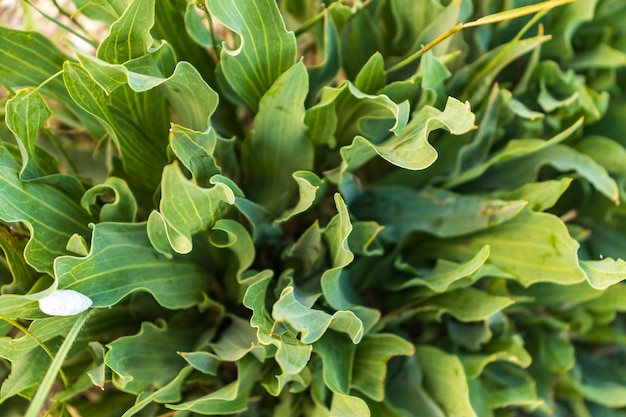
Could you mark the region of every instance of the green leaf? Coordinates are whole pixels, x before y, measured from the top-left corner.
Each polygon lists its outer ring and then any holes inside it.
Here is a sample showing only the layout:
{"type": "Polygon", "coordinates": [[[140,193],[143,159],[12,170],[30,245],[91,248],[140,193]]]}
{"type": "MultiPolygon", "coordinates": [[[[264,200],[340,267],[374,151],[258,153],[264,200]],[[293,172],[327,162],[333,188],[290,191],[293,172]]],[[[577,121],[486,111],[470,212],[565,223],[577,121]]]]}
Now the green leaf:
{"type": "Polygon", "coordinates": [[[40,90],[43,95],[51,98],[65,106],[78,116],[80,120],[94,137],[101,137],[104,131],[97,121],[85,111],[70,98],[61,78],[56,75],[62,70],[64,62],[71,59],[57,47],[54,43],[41,33],[13,30],[0,25],[0,43],[4,46],[0,51],[0,84],[13,89],[28,87],[37,87],[41,85],[40,90]]]}
{"type": "Polygon", "coordinates": [[[392,242],[412,232],[421,231],[440,237],[452,237],[471,233],[498,225],[518,215],[527,204],[523,201],[507,201],[470,195],[462,195],[435,188],[427,188],[419,192],[400,186],[371,187],[352,203],[354,213],[359,219],[375,221],[385,227],[381,235],[392,242]]]}
{"type": "Polygon", "coordinates": [[[313,148],[306,135],[307,127],[304,122],[305,112],[304,103],[308,88],[308,80],[304,64],[300,62],[281,75],[261,99],[258,113],[254,120],[254,127],[250,136],[245,139],[242,151],[243,172],[247,179],[244,189],[250,199],[260,204],[276,215],[286,208],[296,189],[296,184],[291,180],[291,176],[295,171],[313,169],[313,148]]]}
{"type": "Polygon", "coordinates": [[[356,347],[350,339],[339,333],[332,331],[327,331],[320,340],[315,343],[314,350],[321,358],[323,363],[322,372],[325,385],[333,392],[348,395],[350,391],[354,369],[354,364],[356,347]]]}
{"type": "Polygon", "coordinates": [[[513,304],[514,300],[508,297],[492,295],[468,286],[468,288],[454,290],[441,294],[435,296],[428,301],[427,308],[433,308],[439,310],[438,314],[447,313],[451,315],[461,322],[469,322],[485,320],[494,314],[513,304]]]}
{"type": "Polygon", "coordinates": [[[423,371],[424,375],[424,388],[431,394],[433,398],[442,408],[448,417],[477,417],[469,401],[469,390],[462,364],[456,356],[450,355],[436,348],[429,346],[416,346],[416,356],[423,371]]]}
{"type": "Polygon", "coordinates": [[[96,215],[99,210],[99,218],[101,222],[127,222],[132,223],[135,219],[137,212],[137,203],[131,191],[126,182],[122,179],[114,177],[110,177],[106,179],[104,184],[97,185],[88,190],[83,196],[81,200],[81,206],[92,215],[96,215]],[[99,209],[96,205],[99,198],[105,201],[99,209]]]}
{"type": "Polygon", "coordinates": [[[288,286],[282,292],[279,298],[273,306],[272,313],[272,317],[278,322],[286,322],[297,331],[301,333],[300,340],[307,345],[315,342],[320,339],[329,328],[339,332],[343,332],[349,335],[354,344],[359,343],[363,335],[363,323],[350,311],[338,311],[331,315],[321,310],[311,308],[301,302],[297,290],[292,286],[288,286]]]}
{"type": "Polygon", "coordinates": [[[355,170],[377,154],[389,162],[399,167],[412,170],[422,170],[433,164],[438,156],[437,151],[428,141],[430,133],[438,129],[444,129],[455,135],[460,135],[466,133],[474,127],[475,115],[470,111],[469,103],[463,103],[453,98],[449,97],[443,112],[431,106],[423,106],[408,124],[395,135],[378,145],[361,136],[357,136],[350,146],[341,148],[342,162],[342,171],[355,170]]]}
{"type": "Polygon", "coordinates": [[[339,34],[337,32],[337,28],[335,23],[331,16],[332,11],[338,8],[348,8],[344,5],[337,2],[330,4],[324,11],[324,20],[323,39],[320,46],[323,47],[323,61],[317,65],[307,66],[307,71],[309,78],[309,84],[310,86],[307,100],[307,104],[312,104],[313,100],[317,99],[320,90],[334,81],[340,68],[339,34]]]}
{"type": "Polygon", "coordinates": [[[490,252],[489,246],[483,246],[480,250],[472,259],[464,263],[451,265],[447,263],[439,262],[432,272],[422,277],[412,278],[393,288],[399,290],[407,288],[424,286],[435,292],[440,293],[447,291],[450,286],[456,282],[472,276],[483,267],[484,263],[488,259],[490,252]]]}
{"type": "Polygon", "coordinates": [[[237,381],[223,387],[214,392],[194,400],[178,404],[168,404],[167,407],[176,410],[187,410],[205,415],[214,415],[235,414],[245,411],[248,407],[248,398],[257,377],[261,369],[261,365],[252,355],[248,355],[237,362],[238,376],[237,381]]]}
{"type": "Polygon", "coordinates": [[[509,340],[499,340],[489,343],[482,348],[480,353],[472,354],[467,354],[459,355],[466,374],[469,379],[474,379],[481,375],[486,366],[491,363],[498,361],[504,361],[509,362],[524,368],[529,367],[533,359],[523,346],[524,344],[520,337],[514,337],[509,340]]]}
{"type": "Polygon", "coordinates": [[[45,125],[46,121],[52,113],[37,90],[29,89],[23,89],[6,103],[6,125],[15,135],[19,147],[23,166],[19,176],[21,180],[26,181],[57,173],[57,161],[53,156],[35,144],[40,129],[45,125]]]}
{"type": "MultiPolygon", "coordinates": [[[[58,188],[41,181],[22,182],[19,178],[19,167],[0,143],[0,219],[6,222],[22,222],[26,224],[31,233],[31,237],[24,251],[24,256],[29,265],[38,271],[52,274],[52,262],[58,256],[66,254],[65,247],[72,234],[77,233],[84,235],[88,234],[87,224],[92,220],[74,199],[74,198],[58,188]]],[[[67,180],[69,188],[75,188],[74,181],[67,180]]]]}
{"type": "Polygon", "coordinates": [[[94,307],[110,307],[132,292],[140,290],[150,292],[159,304],[171,309],[189,307],[201,301],[201,293],[206,290],[208,284],[206,274],[197,265],[183,261],[171,260],[159,255],[151,246],[147,236],[146,223],[135,224],[119,223],[101,223],[94,226],[90,254],[85,257],[62,256],[55,260],[55,275],[61,288],[72,289],[91,297],[94,307]]]}
{"type": "Polygon", "coordinates": [[[105,363],[113,372],[113,382],[119,389],[136,394],[153,387],[158,389],[165,386],[178,375],[186,363],[175,353],[179,351],[187,351],[193,346],[194,334],[193,326],[181,320],[175,323],[157,325],[147,322],[143,323],[141,329],[136,335],[120,337],[108,345],[108,350],[105,356],[105,363]]]}
{"type": "Polygon", "coordinates": [[[554,215],[545,213],[536,213],[525,208],[520,214],[507,222],[483,232],[437,244],[438,248],[444,249],[442,254],[437,248],[436,253],[443,258],[454,259],[462,255],[468,258],[485,245],[489,245],[492,250],[488,261],[507,273],[511,273],[524,287],[539,282],[552,282],[564,284],[574,284],[585,280],[586,276],[578,264],[578,242],[571,238],[564,223],[554,215]]]}
{"type": "Polygon", "coordinates": [[[149,187],[155,188],[159,182],[159,174],[166,161],[166,145],[154,140],[146,135],[129,117],[107,103],[105,92],[99,85],[94,82],[87,72],[78,65],[67,62],[64,64],[63,75],[65,84],[73,100],[79,105],[99,120],[112,138],[120,152],[125,169],[127,173],[149,187]]]}
{"type": "MultiPolygon", "coordinates": [[[[27,263],[23,253],[25,244],[22,238],[13,234],[11,229],[0,226],[0,249],[4,255],[4,260],[8,268],[11,281],[3,280],[0,289],[0,294],[15,293],[26,293],[32,286],[35,282],[39,274],[34,271],[27,263]]],[[[1,311],[4,313],[4,307],[1,311]]]]}
{"type": "Polygon", "coordinates": [[[211,179],[212,188],[203,188],[186,178],[176,161],[163,169],[163,177],[161,185],[161,193],[160,212],[153,212],[148,221],[148,230],[151,242],[158,248],[163,248],[162,240],[156,234],[166,233],[168,241],[174,251],[182,254],[189,253],[192,249],[192,235],[214,224],[223,208],[223,204],[234,204],[234,195],[231,189],[216,177],[211,179]],[[184,189],[184,198],[179,192],[184,189]]]}
{"type": "Polygon", "coordinates": [[[154,4],[155,0],[138,0],[130,2],[128,6],[120,18],[115,22],[111,26],[109,34],[102,42],[98,48],[97,54],[98,58],[113,64],[120,64],[125,62],[142,56],[146,54],[149,46],[152,44],[152,38],[150,34],[150,29],[154,23],[154,4]]]}
{"type": "Polygon", "coordinates": [[[384,62],[383,57],[380,52],[375,52],[370,58],[357,75],[354,84],[357,89],[366,94],[375,94],[380,90],[385,87],[386,81],[386,77],[384,71],[384,62]]]}
{"type": "Polygon", "coordinates": [[[348,395],[338,393],[334,393],[332,399],[329,417],[346,417],[357,416],[370,417],[370,411],[366,403],[360,398],[348,395]]]}
{"type": "Polygon", "coordinates": [[[354,368],[352,382],[352,387],[376,401],[383,401],[385,396],[384,391],[387,369],[387,363],[393,356],[411,356],[415,353],[415,349],[413,345],[400,337],[392,334],[372,334],[366,336],[357,347],[354,362],[354,368]]]}
{"type": "Polygon", "coordinates": [[[237,98],[254,111],[258,109],[260,100],[280,76],[296,63],[296,43],[294,34],[287,31],[275,1],[269,0],[247,0],[243,1],[227,0],[207,0],[206,5],[211,14],[239,36],[238,47],[234,48],[223,43],[218,69],[220,79],[236,94],[237,98]]]}
{"type": "Polygon", "coordinates": [[[584,260],[580,261],[580,265],[587,277],[589,283],[594,289],[603,290],[626,279],[626,263],[624,260],[620,259],[615,260],[611,258],[606,258],[600,261],[584,260]]]}
{"type": "Polygon", "coordinates": [[[338,87],[325,87],[322,91],[320,102],[306,111],[305,122],[309,128],[308,136],[314,145],[327,145],[332,148],[350,143],[356,135],[363,135],[376,144],[391,132],[397,133],[405,127],[409,118],[409,108],[408,103],[397,104],[385,95],[369,95],[359,91],[351,82],[344,82],[338,87]]]}
{"type": "Polygon", "coordinates": [[[549,140],[533,139],[513,139],[509,140],[503,149],[493,154],[493,156],[486,161],[471,168],[461,173],[445,183],[444,186],[448,188],[454,187],[480,177],[484,173],[491,167],[497,164],[514,159],[530,155],[543,149],[558,144],[566,139],[582,125],[583,120],[580,119],[572,125],[549,140]]]}

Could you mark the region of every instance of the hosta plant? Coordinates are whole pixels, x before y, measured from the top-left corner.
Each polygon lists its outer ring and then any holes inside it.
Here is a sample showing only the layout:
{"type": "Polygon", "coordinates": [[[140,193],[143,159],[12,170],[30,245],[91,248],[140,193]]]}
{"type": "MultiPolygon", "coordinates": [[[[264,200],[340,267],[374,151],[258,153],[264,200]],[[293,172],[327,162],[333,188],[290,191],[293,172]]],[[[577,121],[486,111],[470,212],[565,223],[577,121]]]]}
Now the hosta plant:
{"type": "Polygon", "coordinates": [[[461,0],[198,0],[74,0],[55,15],[40,10],[66,41],[31,30],[0,27],[0,83],[3,87],[0,133],[0,381],[1,416],[164,416],[229,415],[252,417],[356,417],[626,416],[626,286],[626,209],[626,102],[626,7],[622,0],[481,1],[461,0]]]}

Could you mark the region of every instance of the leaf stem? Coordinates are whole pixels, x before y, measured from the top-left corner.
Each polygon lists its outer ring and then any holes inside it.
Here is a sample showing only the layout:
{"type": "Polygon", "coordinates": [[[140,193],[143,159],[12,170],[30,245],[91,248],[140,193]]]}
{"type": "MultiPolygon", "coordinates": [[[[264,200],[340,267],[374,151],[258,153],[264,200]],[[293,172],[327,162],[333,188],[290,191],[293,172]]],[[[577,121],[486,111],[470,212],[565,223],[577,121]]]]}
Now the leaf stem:
{"type": "Polygon", "coordinates": [[[81,329],[89,316],[89,312],[84,312],[79,316],[67,335],[47,371],[24,416],[25,417],[37,417],[44,406],[47,397],[54,383],[57,374],[61,372],[61,367],[81,329]]]}
{"type": "Polygon", "coordinates": [[[196,0],[195,5],[202,10],[206,17],[208,22],[210,34],[211,36],[211,40],[216,57],[216,61],[219,61],[220,57],[220,45],[217,41],[215,34],[214,26],[212,17],[210,12],[206,6],[206,3],[202,0],[196,0]]]}

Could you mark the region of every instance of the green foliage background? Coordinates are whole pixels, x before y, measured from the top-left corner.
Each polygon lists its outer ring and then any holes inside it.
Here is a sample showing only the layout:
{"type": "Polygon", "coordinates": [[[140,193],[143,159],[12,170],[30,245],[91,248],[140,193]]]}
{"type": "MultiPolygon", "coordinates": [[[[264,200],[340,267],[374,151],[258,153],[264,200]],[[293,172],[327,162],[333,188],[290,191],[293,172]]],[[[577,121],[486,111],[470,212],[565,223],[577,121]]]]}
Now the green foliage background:
{"type": "MultiPolygon", "coordinates": [[[[202,415],[348,417],[626,416],[626,335],[624,326],[626,259],[626,120],[626,7],[621,0],[533,1],[407,0],[334,1],[304,0],[209,0],[197,4],[183,0],[72,0],[82,17],[106,24],[109,32],[92,54],[70,44],[58,45],[40,33],[0,27],[0,83],[6,89],[0,131],[0,364],[0,415],[35,417],[42,409],[54,416],[185,416],[202,415]],[[36,302],[58,288],[79,291],[94,300],[92,308],[76,317],[48,317],[36,302]]],[[[65,28],[88,40],[92,35],[71,22],[65,28]]]]}

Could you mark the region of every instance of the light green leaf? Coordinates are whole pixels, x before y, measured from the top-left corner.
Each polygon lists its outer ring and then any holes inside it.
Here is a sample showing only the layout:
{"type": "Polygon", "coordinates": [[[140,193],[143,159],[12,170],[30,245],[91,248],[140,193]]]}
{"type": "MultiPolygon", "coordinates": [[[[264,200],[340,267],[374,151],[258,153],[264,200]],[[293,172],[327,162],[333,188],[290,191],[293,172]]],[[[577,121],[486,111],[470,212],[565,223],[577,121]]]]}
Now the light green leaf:
{"type": "Polygon", "coordinates": [[[461,173],[444,184],[445,188],[451,188],[472,180],[479,177],[492,166],[503,162],[533,154],[545,148],[556,145],[566,139],[582,125],[583,120],[581,118],[571,126],[548,140],[536,139],[515,139],[509,140],[503,149],[493,154],[491,158],[486,161],[471,168],[461,173]]]}
{"type": "Polygon", "coordinates": [[[91,19],[92,19],[104,22],[108,24],[112,23],[121,16],[128,5],[129,1],[125,0],[72,0],[76,7],[83,14],[91,19]]]}
{"type": "Polygon", "coordinates": [[[459,355],[468,379],[477,378],[488,364],[498,361],[504,361],[512,363],[524,368],[530,366],[532,359],[530,355],[523,347],[523,341],[518,337],[514,337],[508,340],[499,340],[489,343],[482,348],[480,353],[472,354],[467,354],[459,355]]]}
{"type": "Polygon", "coordinates": [[[211,14],[240,37],[238,46],[234,48],[223,43],[218,69],[220,77],[237,96],[245,104],[255,112],[258,108],[259,102],[278,78],[282,74],[295,64],[297,47],[294,34],[287,31],[277,6],[273,0],[207,0],[206,5],[211,14]]]}
{"type": "Polygon", "coordinates": [[[362,399],[352,396],[338,393],[334,393],[332,399],[329,417],[351,417],[356,416],[369,417],[371,414],[368,406],[362,399]]]}
{"type": "Polygon", "coordinates": [[[147,136],[128,116],[117,109],[108,105],[104,90],[94,82],[87,72],[78,65],[66,62],[63,71],[63,77],[67,88],[73,100],[79,105],[99,120],[112,138],[120,152],[126,172],[147,186],[155,188],[159,182],[159,174],[166,161],[166,145],[147,136]]]}
{"type": "Polygon", "coordinates": [[[234,204],[234,195],[231,189],[216,177],[211,180],[213,188],[202,188],[186,177],[176,161],[163,169],[163,177],[161,185],[161,194],[160,213],[154,211],[148,221],[149,235],[156,249],[163,246],[156,233],[162,233],[164,227],[171,247],[178,253],[184,254],[192,251],[192,236],[196,233],[209,227],[215,222],[219,213],[223,208],[223,204],[234,204]],[[157,216],[161,219],[162,223],[157,223],[157,216]],[[180,194],[183,189],[185,194],[180,194]]]}
{"type": "Polygon", "coordinates": [[[243,172],[247,179],[244,189],[250,199],[260,204],[275,214],[282,212],[288,204],[296,190],[296,185],[290,178],[295,171],[313,169],[313,148],[306,135],[307,127],[304,122],[305,109],[304,104],[308,87],[308,80],[304,63],[299,62],[280,76],[261,99],[259,106],[259,112],[255,118],[253,132],[245,139],[242,151],[243,172]]]}
{"type": "Polygon", "coordinates": [[[298,293],[293,286],[288,286],[282,292],[279,298],[273,306],[272,313],[272,317],[278,322],[286,322],[297,331],[301,333],[300,339],[303,343],[308,344],[315,343],[330,328],[338,332],[343,332],[349,335],[354,344],[359,343],[363,335],[363,323],[350,311],[338,311],[331,315],[321,310],[311,308],[303,303],[299,300],[298,293]]]}
{"type": "Polygon", "coordinates": [[[571,238],[564,223],[557,217],[551,214],[533,212],[525,208],[520,214],[507,222],[483,232],[437,244],[443,251],[436,250],[440,257],[452,259],[465,255],[467,259],[488,243],[491,249],[489,261],[503,271],[512,275],[525,287],[538,282],[551,282],[565,284],[573,284],[585,280],[586,275],[578,265],[578,242],[571,238]]]}
{"type": "Polygon", "coordinates": [[[469,401],[469,389],[463,367],[458,357],[446,353],[434,347],[428,346],[416,346],[416,356],[423,371],[424,375],[424,387],[432,396],[445,412],[448,417],[477,417],[469,401]]]}
{"type": "Polygon", "coordinates": [[[407,288],[424,286],[435,292],[440,293],[447,291],[452,284],[475,274],[478,270],[482,268],[490,253],[490,246],[483,246],[480,250],[472,259],[464,263],[448,267],[450,265],[441,263],[436,266],[432,272],[422,277],[413,278],[404,282],[395,289],[399,290],[407,288]]]}
{"type": "Polygon", "coordinates": [[[422,170],[433,164],[439,155],[433,146],[427,141],[431,132],[438,129],[445,129],[455,135],[465,134],[474,127],[475,115],[470,111],[469,103],[463,103],[453,98],[449,97],[443,112],[431,106],[423,106],[413,118],[409,124],[392,137],[378,145],[361,136],[357,136],[350,146],[341,148],[342,162],[341,171],[355,170],[377,154],[389,162],[402,168],[413,170],[422,170]]]}
{"type": "Polygon", "coordinates": [[[584,260],[580,260],[580,265],[587,276],[587,280],[592,287],[599,290],[603,290],[626,279],[626,263],[624,260],[620,259],[615,260],[611,258],[606,258],[600,261],[584,260]]]}
{"type": "Polygon", "coordinates": [[[162,61],[175,59],[167,54],[173,54],[169,45],[164,45],[150,54],[123,64],[112,64],[78,51],[77,55],[82,66],[97,83],[109,94],[121,87],[127,85],[136,93],[146,92],[154,89],[167,97],[170,103],[180,118],[182,124],[189,128],[204,131],[209,127],[209,119],[217,107],[218,101],[217,93],[209,87],[195,68],[187,62],[178,62],[170,74],[169,64],[164,64],[162,61]]]}
{"type": "Polygon", "coordinates": [[[434,308],[439,310],[438,314],[447,313],[451,315],[461,322],[469,322],[485,320],[494,314],[513,304],[514,300],[508,297],[492,295],[468,286],[468,288],[454,290],[435,296],[428,301],[427,308],[434,308]]]}
{"type": "Polygon", "coordinates": [[[314,173],[309,171],[297,171],[292,174],[293,178],[298,185],[299,195],[298,203],[293,208],[285,210],[275,221],[275,223],[282,223],[299,214],[306,212],[316,201],[320,197],[317,193],[323,195],[325,190],[325,182],[314,173]]]}
{"type": "Polygon", "coordinates": [[[133,0],[118,20],[111,25],[109,34],[102,42],[98,48],[97,54],[98,58],[113,64],[120,64],[125,62],[142,56],[146,54],[149,46],[152,44],[152,38],[150,34],[150,29],[154,23],[154,4],[155,0],[133,0]]]}
{"type": "Polygon", "coordinates": [[[175,378],[180,371],[185,366],[185,362],[175,353],[179,351],[187,351],[193,346],[194,334],[193,327],[181,320],[180,322],[165,324],[158,326],[148,322],[143,323],[140,331],[136,335],[120,337],[108,345],[108,350],[105,356],[105,363],[113,372],[113,382],[119,389],[136,394],[153,387],[162,388],[175,378]]]}
{"type": "Polygon", "coordinates": [[[99,218],[101,222],[133,222],[136,216],[137,210],[137,203],[131,191],[126,182],[122,179],[114,177],[110,177],[106,179],[104,184],[97,185],[88,190],[83,196],[81,200],[81,206],[92,215],[97,215],[99,210],[99,218]],[[98,209],[96,205],[99,198],[106,202],[98,209]]]}
{"type": "Polygon", "coordinates": [[[381,52],[377,52],[370,57],[370,58],[357,75],[354,84],[358,90],[366,94],[375,94],[380,90],[385,87],[386,82],[386,78],[384,70],[384,60],[381,52]]]}
{"type": "Polygon", "coordinates": [[[514,191],[506,192],[494,193],[496,197],[508,200],[521,200],[527,202],[530,210],[539,212],[546,210],[554,206],[558,200],[570,185],[572,180],[571,178],[562,178],[559,180],[552,180],[540,182],[535,182],[524,185],[514,191]]]}
{"type": "Polygon", "coordinates": [[[419,192],[401,186],[385,186],[371,188],[364,192],[352,205],[354,214],[361,220],[373,220],[385,227],[381,235],[388,240],[395,241],[412,232],[421,231],[440,237],[452,237],[471,233],[503,223],[519,214],[526,205],[525,201],[507,201],[476,196],[458,194],[435,188],[427,188],[419,192]]]}
{"type": "Polygon", "coordinates": [[[205,415],[214,415],[235,414],[245,411],[248,407],[248,398],[257,377],[261,369],[261,365],[252,355],[248,355],[237,362],[238,376],[238,380],[212,393],[190,401],[178,404],[168,404],[167,407],[176,410],[187,410],[205,415]]]}
{"type": "Polygon", "coordinates": [[[253,349],[256,342],[256,333],[254,329],[247,320],[231,315],[227,315],[230,319],[230,324],[222,334],[217,342],[211,343],[209,345],[217,356],[221,361],[236,362],[242,358],[253,349]]]}
{"type": "Polygon", "coordinates": [[[383,401],[385,396],[384,391],[387,372],[387,363],[393,356],[411,356],[415,353],[415,349],[413,345],[400,337],[392,334],[372,334],[366,336],[357,347],[354,363],[354,368],[352,380],[352,387],[376,401],[383,401]]]}
{"type": "Polygon", "coordinates": [[[0,389],[0,402],[4,402],[5,400],[18,394],[27,398],[32,398],[33,393],[44,377],[45,371],[52,361],[47,354],[41,349],[33,349],[15,359],[11,364],[11,374],[4,380],[0,389]]]}
{"type": "Polygon", "coordinates": [[[323,48],[323,60],[319,65],[307,66],[307,71],[309,78],[309,84],[310,86],[307,100],[307,104],[311,104],[316,100],[320,90],[333,82],[340,68],[339,35],[334,21],[331,17],[332,10],[339,8],[348,8],[340,2],[330,3],[324,10],[323,45],[319,45],[323,48]]]}
{"type": "Polygon", "coordinates": [[[20,179],[26,181],[49,175],[58,173],[57,162],[53,156],[35,144],[40,129],[45,125],[46,121],[52,113],[37,90],[29,89],[23,89],[16,95],[6,102],[6,125],[16,136],[22,159],[22,169],[20,173],[20,179]]]}
{"type": "Polygon", "coordinates": [[[208,352],[180,352],[179,355],[185,359],[193,368],[203,373],[213,375],[217,375],[218,370],[219,366],[222,362],[217,356],[208,352]]]}
{"type": "Polygon", "coordinates": [[[169,260],[158,254],[151,246],[147,236],[146,223],[135,224],[119,223],[101,223],[94,226],[90,254],[85,257],[62,256],[56,259],[54,267],[60,288],[74,289],[92,298],[94,307],[110,307],[132,292],[142,290],[151,293],[159,304],[171,309],[189,307],[201,301],[201,293],[206,290],[208,283],[206,273],[195,264],[174,260],[169,260]]]}
{"type": "Polygon", "coordinates": [[[594,159],[599,164],[605,168],[609,173],[621,175],[626,175],[626,168],[622,162],[626,159],[626,149],[618,142],[602,136],[591,135],[586,137],[576,144],[575,148],[582,153],[594,159]]]}
{"type": "Polygon", "coordinates": [[[396,133],[405,127],[409,118],[409,108],[408,103],[396,104],[385,95],[369,95],[359,91],[351,82],[344,82],[338,87],[325,87],[322,91],[320,102],[306,111],[305,122],[309,129],[308,136],[314,145],[327,145],[332,148],[350,143],[356,135],[362,135],[374,143],[378,142],[389,135],[390,131],[396,133]]]}

